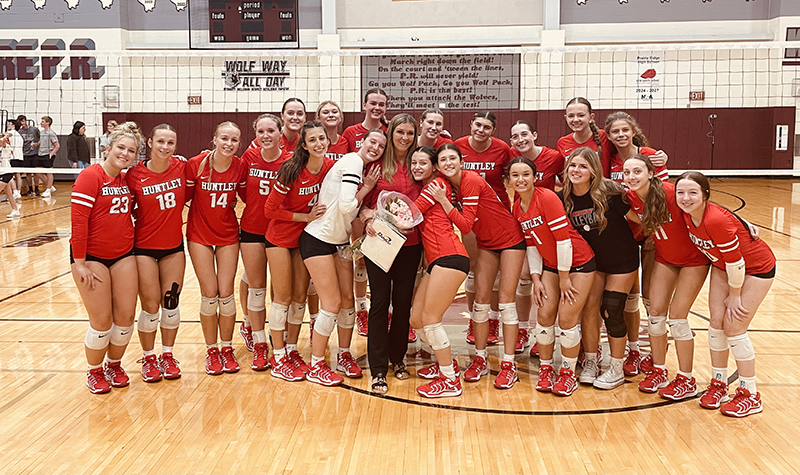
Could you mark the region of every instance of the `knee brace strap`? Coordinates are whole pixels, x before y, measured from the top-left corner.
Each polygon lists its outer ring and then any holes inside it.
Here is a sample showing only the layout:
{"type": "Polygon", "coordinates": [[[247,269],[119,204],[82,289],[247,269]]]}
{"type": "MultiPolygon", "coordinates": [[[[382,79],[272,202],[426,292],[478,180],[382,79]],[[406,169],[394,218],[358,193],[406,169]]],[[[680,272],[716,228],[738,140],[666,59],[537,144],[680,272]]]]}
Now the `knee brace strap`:
{"type": "Polygon", "coordinates": [[[472,319],[474,323],[484,323],[489,320],[490,304],[481,304],[477,302],[473,304],[473,310],[472,319]]]}
{"type": "Polygon", "coordinates": [[[236,315],[236,310],[235,297],[233,293],[229,296],[225,297],[220,297],[218,302],[219,310],[219,315],[228,317],[236,315]]]}
{"type": "Polygon", "coordinates": [[[145,333],[151,333],[156,332],[158,328],[159,318],[159,314],[157,313],[153,314],[149,313],[142,309],[138,317],[137,322],[137,327],[138,331],[145,333]]]}
{"type": "Polygon", "coordinates": [[[450,346],[449,338],[441,322],[424,326],[423,330],[427,338],[429,344],[433,350],[442,350],[450,346]]]}
{"type": "Polygon", "coordinates": [[[515,303],[499,303],[500,319],[503,325],[518,325],[519,321],[515,303]]]}
{"type": "Polygon", "coordinates": [[[248,289],[247,307],[248,311],[264,311],[266,308],[266,288],[252,288],[252,287],[248,289]]]}
{"type": "Polygon", "coordinates": [[[130,341],[132,336],[133,330],[133,325],[126,327],[120,327],[112,324],[109,337],[110,343],[116,346],[126,346],[130,341]]]}
{"type": "Polygon", "coordinates": [[[336,326],[337,322],[337,315],[327,311],[321,308],[315,323],[314,327],[314,331],[325,337],[330,337],[331,334],[336,326]]]}
{"type": "Polygon", "coordinates": [[[745,332],[744,334],[728,337],[731,353],[737,362],[742,362],[753,361],[755,358],[755,352],[749,335],[745,332]]]}
{"type": "Polygon", "coordinates": [[[178,329],[180,325],[180,307],[172,309],[162,308],[161,319],[160,325],[162,329],[171,330],[178,329]]]}
{"type": "Polygon", "coordinates": [[[627,297],[626,292],[606,291],[603,292],[601,308],[601,315],[605,322],[606,328],[609,336],[616,338],[623,338],[627,336],[627,328],[624,317],[624,310],[627,297]]]}
{"type": "MultiPolygon", "coordinates": [[[[667,331],[667,316],[650,315],[648,318],[648,333],[653,336],[661,336],[666,335],[667,331]]],[[[673,324],[670,322],[670,326],[673,324]]]]}
{"type": "Polygon", "coordinates": [[[310,280],[309,282],[309,286],[307,291],[307,295],[310,296],[317,295],[317,293],[313,280],[310,280]]]}
{"type": "Polygon", "coordinates": [[[693,339],[693,335],[687,319],[671,319],[669,322],[670,333],[674,340],[679,341],[690,341],[693,339]]]}
{"type": "Polygon", "coordinates": [[[639,307],[640,293],[632,293],[628,294],[626,302],[624,311],[627,313],[633,313],[639,311],[639,307]]]}
{"type": "Polygon", "coordinates": [[[568,329],[561,329],[559,336],[560,344],[562,349],[567,348],[573,348],[580,344],[581,340],[581,330],[579,325],[577,325],[572,328],[568,329]]]}
{"type": "Polygon", "coordinates": [[[213,297],[209,297],[201,296],[200,314],[207,316],[216,316],[218,309],[218,296],[213,297]]]}
{"type": "Polygon", "coordinates": [[[289,307],[288,314],[288,323],[294,325],[302,325],[304,316],[306,306],[305,303],[297,302],[292,302],[289,307]]]}
{"type": "Polygon", "coordinates": [[[286,323],[288,316],[288,306],[273,302],[271,305],[269,313],[269,331],[285,331],[286,327],[286,323]]]}
{"type": "Polygon", "coordinates": [[[367,280],[367,271],[366,266],[362,265],[357,265],[355,268],[354,277],[354,281],[357,282],[366,282],[367,280]]]}
{"type": "Polygon", "coordinates": [[[171,289],[165,292],[162,305],[162,308],[170,309],[174,309],[178,308],[180,295],[179,286],[178,282],[172,282],[171,289]]]}
{"type": "Polygon", "coordinates": [[[92,350],[103,350],[108,346],[109,342],[109,338],[110,330],[102,331],[96,330],[90,326],[87,331],[85,338],[85,346],[92,350]]]}
{"type": "Polygon", "coordinates": [[[537,323],[536,328],[536,340],[538,344],[543,345],[550,345],[554,343],[555,339],[555,325],[546,327],[541,325],[542,324],[537,323]]]}
{"type": "Polygon", "coordinates": [[[340,309],[337,321],[338,325],[344,329],[352,329],[354,326],[356,317],[356,313],[354,308],[347,309],[340,309]]]}
{"type": "Polygon", "coordinates": [[[465,292],[470,293],[475,293],[474,274],[474,272],[470,271],[467,276],[465,280],[464,286],[465,292]]]}
{"type": "Polygon", "coordinates": [[[708,345],[710,350],[715,351],[722,352],[728,350],[729,346],[728,339],[722,329],[716,329],[709,326],[708,331],[708,345]]]}
{"type": "Polygon", "coordinates": [[[523,297],[528,297],[532,295],[532,280],[527,280],[519,279],[518,284],[516,291],[516,295],[523,297]]]}

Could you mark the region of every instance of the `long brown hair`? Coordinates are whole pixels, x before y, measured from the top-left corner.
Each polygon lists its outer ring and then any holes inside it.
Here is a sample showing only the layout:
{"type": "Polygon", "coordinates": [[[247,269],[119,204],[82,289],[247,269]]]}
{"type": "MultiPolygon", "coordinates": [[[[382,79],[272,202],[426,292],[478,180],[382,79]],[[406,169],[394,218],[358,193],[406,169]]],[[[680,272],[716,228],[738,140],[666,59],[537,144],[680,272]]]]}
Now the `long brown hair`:
{"type": "MultiPolygon", "coordinates": [[[[387,108],[388,106],[388,95],[383,89],[376,87],[367,90],[364,96],[364,104],[366,104],[370,95],[374,94],[383,95],[387,102],[387,108]]],[[[388,126],[388,122],[384,114],[380,119],[381,123],[388,126]]]]}
{"type": "Polygon", "coordinates": [[[604,128],[607,135],[610,136],[610,130],[613,123],[620,120],[628,122],[633,130],[634,134],[631,142],[638,147],[650,146],[649,142],[638,123],[631,115],[623,111],[619,111],[609,115],[606,119],[604,128]]]}
{"type": "Polygon", "coordinates": [[[563,178],[564,185],[563,190],[564,204],[567,215],[570,217],[574,208],[574,203],[572,197],[573,187],[572,183],[568,178],[568,169],[575,157],[580,157],[587,161],[591,173],[589,195],[593,202],[593,213],[595,217],[595,221],[599,224],[599,231],[602,232],[607,227],[607,220],[605,214],[608,208],[608,203],[607,198],[612,195],[622,194],[623,188],[617,183],[603,177],[602,166],[598,155],[595,151],[588,147],[579,147],[571,153],[566,162],[563,174],[563,178]]]}
{"type": "Polygon", "coordinates": [[[650,235],[654,234],[660,226],[670,221],[671,217],[667,206],[666,193],[663,186],[662,180],[656,175],[655,168],[650,160],[647,156],[640,154],[634,154],[626,159],[626,162],[634,159],[642,161],[650,175],[649,182],[649,189],[648,194],[644,202],[641,224],[645,234],[650,235]]]}
{"type": "MultiPolygon", "coordinates": [[[[205,156],[198,167],[198,171],[197,178],[200,178],[207,163],[209,168],[209,173],[208,177],[207,182],[211,182],[213,171],[214,173],[214,166],[213,162],[216,150],[217,149],[213,149],[205,156]]],[[[230,127],[234,128],[239,131],[241,137],[241,130],[237,124],[230,121],[226,121],[219,124],[215,129],[214,138],[216,138],[221,128],[230,127]]]]}
{"type": "Polygon", "coordinates": [[[315,128],[320,128],[324,131],[327,138],[327,131],[321,122],[315,120],[304,123],[300,133],[294,155],[282,164],[278,172],[278,181],[284,185],[291,185],[299,176],[303,169],[307,166],[310,156],[309,151],[304,147],[308,131],[315,128]]]}
{"type": "Polygon", "coordinates": [[[389,122],[387,132],[387,143],[381,163],[382,171],[382,175],[385,180],[391,183],[400,163],[406,163],[407,159],[413,154],[413,149],[411,145],[404,156],[400,156],[395,149],[393,138],[394,131],[402,124],[410,124],[413,128],[413,136],[415,141],[418,133],[417,121],[409,114],[405,113],[401,113],[394,116],[389,122]]]}

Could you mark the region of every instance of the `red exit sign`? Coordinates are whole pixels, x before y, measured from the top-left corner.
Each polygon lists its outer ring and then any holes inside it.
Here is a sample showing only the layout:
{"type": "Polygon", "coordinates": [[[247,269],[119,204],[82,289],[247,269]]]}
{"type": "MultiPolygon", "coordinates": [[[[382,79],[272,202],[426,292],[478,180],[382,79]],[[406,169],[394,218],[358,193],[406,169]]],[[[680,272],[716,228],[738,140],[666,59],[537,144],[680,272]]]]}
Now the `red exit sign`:
{"type": "Polygon", "coordinates": [[[187,96],[187,101],[188,105],[201,105],[202,103],[202,96],[198,95],[191,95],[187,96]]]}
{"type": "Polygon", "coordinates": [[[705,99],[705,91],[691,91],[689,94],[689,100],[692,101],[704,101],[705,99]]]}

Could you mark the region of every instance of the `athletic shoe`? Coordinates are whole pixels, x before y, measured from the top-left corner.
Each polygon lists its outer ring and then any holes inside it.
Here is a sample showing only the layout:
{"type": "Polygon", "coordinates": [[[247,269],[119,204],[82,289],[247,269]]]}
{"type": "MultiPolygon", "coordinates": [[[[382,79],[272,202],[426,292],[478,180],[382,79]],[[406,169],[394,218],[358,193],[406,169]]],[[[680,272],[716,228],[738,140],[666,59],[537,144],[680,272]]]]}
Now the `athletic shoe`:
{"type": "Polygon", "coordinates": [[[49,189],[41,193],[41,197],[44,198],[49,198],[51,197],[51,193],[49,189]]]}
{"type": "Polygon", "coordinates": [[[430,398],[453,397],[458,396],[462,394],[462,386],[458,377],[451,380],[440,377],[428,383],[427,383],[417,387],[417,392],[424,397],[430,398]]]}
{"type": "Polygon", "coordinates": [[[594,381],[593,386],[599,389],[609,390],[617,387],[623,384],[625,380],[622,365],[612,365],[594,381]]]}
{"type": "Polygon", "coordinates": [[[57,189],[53,186],[51,186],[48,190],[48,191],[53,192],[57,191],[55,190],[57,189]]]}
{"type": "Polygon", "coordinates": [[[252,333],[252,327],[241,324],[239,328],[239,333],[244,342],[246,349],[250,352],[254,352],[254,345],[252,333]]]}
{"type": "Polygon", "coordinates": [[[146,356],[136,362],[142,364],[141,372],[144,382],[157,382],[162,380],[162,374],[160,369],[158,366],[158,360],[155,354],[146,356]]]}
{"type": "MultiPolygon", "coordinates": [[[[582,341],[579,348],[578,365],[583,367],[585,363],[585,353],[582,341]]],[[[598,344],[596,355],[597,355],[596,362],[596,366],[598,369],[601,365],[602,359],[602,345],[598,344]]]]}
{"type": "Polygon", "coordinates": [[[496,344],[500,341],[499,334],[499,329],[500,325],[498,319],[489,319],[489,334],[487,340],[487,344],[490,345],[496,344]]]}
{"type": "Polygon", "coordinates": [[[306,375],[310,372],[310,368],[297,350],[292,350],[294,351],[289,352],[288,356],[292,364],[304,374],[302,375],[306,375]]]}
{"type": "Polygon", "coordinates": [[[207,350],[206,365],[206,373],[210,375],[220,375],[223,370],[223,365],[220,352],[218,348],[214,347],[207,350]]]}
{"type": "Polygon", "coordinates": [[[716,409],[720,408],[721,404],[729,401],[730,399],[728,395],[728,387],[726,383],[716,379],[712,379],[708,388],[700,398],[699,403],[703,408],[710,409],[716,409]]]}
{"type": "Polygon", "coordinates": [[[251,369],[258,371],[263,371],[269,368],[269,347],[267,343],[263,342],[264,343],[257,343],[254,345],[254,349],[252,357],[251,369]]]}
{"type": "Polygon", "coordinates": [[[22,199],[21,194],[19,190],[14,190],[13,192],[13,196],[15,200],[20,200],[22,199]]]}
{"type": "Polygon", "coordinates": [[[10,214],[7,215],[7,218],[13,218],[20,217],[21,215],[20,211],[17,209],[13,210],[12,210],[10,214]]]}
{"type": "Polygon", "coordinates": [[[537,357],[538,359],[539,355],[538,342],[534,342],[532,346],[531,345],[530,356],[533,357],[537,357]]]}
{"type": "Polygon", "coordinates": [[[473,322],[470,318],[467,330],[466,341],[468,344],[473,345],[475,344],[474,330],[473,327],[473,322]]]}
{"type": "Polygon", "coordinates": [[[369,313],[365,310],[358,310],[356,318],[356,325],[358,334],[362,336],[368,336],[368,319],[369,313]]]}
{"type": "Polygon", "coordinates": [[[592,385],[598,376],[599,374],[599,366],[596,360],[587,360],[589,359],[583,361],[583,368],[579,377],[579,382],[582,384],[592,385]]]}
{"type": "Polygon", "coordinates": [[[34,190],[34,195],[36,196],[40,196],[40,192],[37,186],[34,190]]]}
{"type": "Polygon", "coordinates": [[[567,368],[562,367],[556,380],[552,387],[551,393],[561,396],[569,396],[576,390],[578,386],[575,372],[567,368]]]}
{"type": "MultiPolygon", "coordinates": [[[[427,379],[432,380],[440,377],[441,376],[439,363],[437,362],[433,364],[423,368],[417,371],[417,376],[423,379],[427,379]]],[[[453,365],[456,375],[458,375],[460,370],[457,361],[453,358],[453,365]]]]}
{"type": "Polygon", "coordinates": [[[501,368],[500,372],[494,382],[494,386],[499,389],[510,389],[519,379],[517,375],[516,366],[515,362],[506,361],[502,361],[500,366],[501,368]]]}
{"type": "Polygon", "coordinates": [[[306,377],[309,381],[320,384],[324,386],[336,386],[342,384],[343,378],[339,375],[331,370],[327,363],[323,360],[312,366],[309,373],[306,377]]]}
{"type": "Polygon", "coordinates": [[[639,369],[642,373],[650,375],[655,369],[653,361],[652,353],[648,353],[643,359],[642,357],[639,367],[639,369]]]}
{"type": "Polygon", "coordinates": [[[554,371],[551,365],[541,365],[539,370],[539,374],[538,379],[536,386],[536,390],[542,392],[551,392],[553,388],[554,381],[555,375],[554,371]]]}
{"type": "Polygon", "coordinates": [[[121,366],[120,362],[116,362],[114,363],[106,363],[104,373],[106,378],[112,387],[117,388],[125,387],[129,385],[129,377],[121,366]]]}
{"type": "Polygon", "coordinates": [[[98,394],[106,393],[110,391],[111,387],[105,377],[103,367],[92,369],[87,371],[87,385],[91,393],[98,394]]]}
{"type": "Polygon", "coordinates": [[[174,358],[172,353],[167,352],[162,354],[158,361],[159,368],[165,379],[169,380],[173,379],[177,379],[181,377],[181,371],[178,365],[179,361],[174,358]]]}
{"type": "Polygon", "coordinates": [[[234,353],[234,349],[230,346],[222,347],[221,354],[221,358],[223,365],[222,371],[228,373],[234,373],[239,371],[240,367],[234,353]]]}
{"type": "Polygon", "coordinates": [[[515,349],[515,354],[522,354],[529,345],[529,337],[527,329],[519,329],[518,334],[517,341],[515,349]]]}
{"type": "Polygon", "coordinates": [[[696,396],[697,391],[695,378],[689,379],[679,373],[665,388],[661,389],[658,393],[662,398],[678,401],[696,396]]]}
{"type": "Polygon", "coordinates": [[[350,352],[339,353],[337,357],[337,363],[336,370],[343,373],[350,378],[360,378],[363,374],[362,370],[355,360],[350,352]]]}
{"type": "Polygon", "coordinates": [[[417,336],[415,331],[412,326],[411,328],[409,325],[408,342],[409,343],[413,343],[417,341],[417,336]]]}
{"type": "Polygon", "coordinates": [[[625,360],[622,367],[624,372],[624,376],[636,376],[639,372],[639,368],[641,361],[641,353],[637,350],[629,350],[625,360]]]}
{"type": "Polygon", "coordinates": [[[465,372],[463,376],[465,381],[476,382],[480,380],[482,376],[487,375],[489,371],[486,364],[486,360],[482,357],[476,355],[473,360],[471,364],[465,372]]]}
{"type": "Polygon", "coordinates": [[[306,378],[303,372],[295,366],[288,356],[284,356],[278,362],[275,358],[274,355],[270,358],[271,374],[272,376],[278,378],[288,381],[300,381],[306,378]]]}
{"type": "Polygon", "coordinates": [[[761,403],[760,392],[753,395],[745,388],[739,386],[733,399],[722,406],[720,410],[724,415],[734,417],[743,417],[762,412],[763,408],[761,403]]]}
{"type": "Polygon", "coordinates": [[[659,368],[655,368],[654,372],[647,375],[638,385],[639,390],[646,393],[655,393],[669,385],[668,372],[666,369],[659,368]]]}

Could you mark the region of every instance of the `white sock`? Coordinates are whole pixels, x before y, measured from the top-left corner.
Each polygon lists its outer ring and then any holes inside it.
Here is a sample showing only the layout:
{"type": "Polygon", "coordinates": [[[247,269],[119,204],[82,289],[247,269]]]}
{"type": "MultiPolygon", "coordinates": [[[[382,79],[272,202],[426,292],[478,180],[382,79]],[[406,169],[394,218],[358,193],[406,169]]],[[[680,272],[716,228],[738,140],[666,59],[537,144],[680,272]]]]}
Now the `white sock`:
{"type": "Polygon", "coordinates": [[[550,366],[552,367],[554,360],[552,359],[548,359],[550,360],[540,360],[540,367],[543,366],[550,366]]]}
{"type": "Polygon", "coordinates": [[[118,363],[122,360],[117,359],[115,360],[109,359],[111,358],[106,357],[106,362],[109,363],[118,363]]]}
{"type": "Polygon", "coordinates": [[[679,371],[678,374],[683,376],[689,380],[691,380],[693,376],[692,372],[687,372],[679,371]]]}
{"type": "Polygon", "coordinates": [[[228,347],[232,347],[232,341],[221,341],[221,347],[224,348],[228,347]]]}
{"type": "Polygon", "coordinates": [[[751,395],[756,395],[757,393],[756,380],[755,376],[749,377],[740,376],[740,387],[747,389],[751,395]]]}
{"type": "Polygon", "coordinates": [[[291,344],[287,343],[285,348],[286,348],[287,353],[290,353],[294,351],[297,351],[297,344],[291,344]]]}
{"type": "Polygon", "coordinates": [[[454,380],[456,377],[455,371],[451,361],[451,364],[447,366],[440,365],[440,373],[448,380],[454,380]]]}
{"type": "Polygon", "coordinates": [[[218,348],[216,343],[213,344],[206,344],[207,350],[214,349],[218,348]]]}
{"type": "Polygon", "coordinates": [[[485,349],[481,350],[476,350],[476,356],[479,356],[485,359],[487,358],[487,350],[485,349]]]}
{"type": "Polygon", "coordinates": [[[95,365],[90,365],[92,364],[87,365],[89,370],[98,369],[103,367],[102,362],[101,364],[95,365]]]}
{"type": "Polygon", "coordinates": [[[592,362],[597,363],[597,353],[593,352],[585,352],[584,355],[584,361],[587,362],[591,361],[592,362]]]}
{"type": "Polygon", "coordinates": [[[362,297],[357,297],[355,298],[356,302],[356,306],[358,309],[358,311],[366,311],[367,309],[366,301],[367,301],[366,297],[362,297]]]}
{"type": "Polygon", "coordinates": [[[149,350],[143,351],[143,356],[145,357],[153,355],[155,355],[155,350],[153,349],[154,350],[149,350]]]}
{"type": "Polygon", "coordinates": [[[311,362],[312,366],[314,366],[320,362],[326,361],[325,360],[324,356],[320,357],[318,357],[312,354],[311,358],[311,362]]]}
{"type": "Polygon", "coordinates": [[[277,349],[279,348],[273,348],[273,357],[274,357],[276,361],[280,361],[281,359],[282,358],[287,356],[287,348],[283,348],[277,349]]]}
{"type": "Polygon", "coordinates": [[[340,347],[338,350],[338,355],[340,356],[345,353],[349,353],[350,351],[349,347],[340,347]]]}
{"type": "Polygon", "coordinates": [[[504,354],[503,357],[503,361],[512,362],[516,361],[515,360],[515,356],[514,354],[508,355],[509,354],[504,354]]]}
{"type": "Polygon", "coordinates": [[[261,330],[259,331],[254,331],[252,332],[253,338],[253,343],[256,344],[260,343],[264,343],[267,341],[266,338],[266,330],[261,330]]]}
{"type": "Polygon", "coordinates": [[[623,359],[619,359],[617,358],[611,357],[610,368],[614,368],[617,367],[621,369],[623,363],[623,359]]]}
{"type": "Polygon", "coordinates": [[[712,367],[712,379],[716,379],[721,381],[727,385],[728,383],[728,372],[727,368],[716,368],[712,367]]]}
{"type": "Polygon", "coordinates": [[[166,346],[162,345],[162,354],[165,353],[173,353],[173,347],[171,346],[166,346]]]}
{"type": "Polygon", "coordinates": [[[519,329],[521,330],[525,330],[527,331],[529,327],[529,324],[527,320],[524,321],[520,320],[519,323],[519,329]]]}
{"type": "Polygon", "coordinates": [[[639,351],[639,342],[638,340],[636,341],[628,341],[627,344],[628,349],[632,351],[639,351]]]}
{"type": "Polygon", "coordinates": [[[575,371],[577,364],[577,357],[573,358],[564,357],[562,362],[562,366],[572,371],[575,371]]]}

